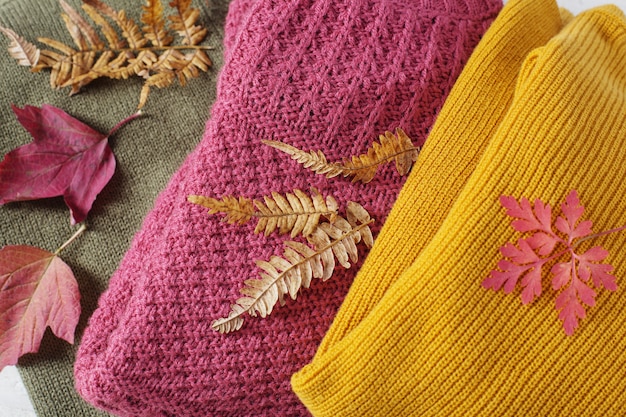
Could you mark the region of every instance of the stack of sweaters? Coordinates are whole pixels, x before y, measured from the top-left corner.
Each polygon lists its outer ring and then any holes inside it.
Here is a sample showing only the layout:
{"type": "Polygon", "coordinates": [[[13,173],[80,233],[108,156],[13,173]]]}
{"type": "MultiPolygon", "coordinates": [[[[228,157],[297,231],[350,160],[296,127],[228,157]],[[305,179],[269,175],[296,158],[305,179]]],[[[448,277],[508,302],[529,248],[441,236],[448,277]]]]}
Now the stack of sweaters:
{"type": "Polygon", "coordinates": [[[80,340],[74,371],[76,391],[92,405],[119,416],[614,416],[626,414],[626,291],[626,230],[626,124],[626,18],[616,6],[604,6],[573,16],[550,0],[468,0],[232,0],[225,23],[223,65],[219,73],[215,100],[201,140],[160,194],[105,291],[80,340]],[[317,280],[266,318],[247,318],[241,330],[225,335],[212,330],[211,321],[227,315],[245,279],[257,277],[256,260],[282,254],[282,236],[253,234],[254,225],[228,225],[186,200],[189,195],[221,196],[232,195],[253,198],[312,187],[337,199],[340,207],[357,200],[374,217],[375,246],[348,270],[338,266],[330,281],[317,280]],[[380,132],[402,128],[422,150],[407,178],[386,165],[369,184],[316,175],[260,141],[278,140],[303,150],[322,150],[330,161],[364,152],[380,132]]]}

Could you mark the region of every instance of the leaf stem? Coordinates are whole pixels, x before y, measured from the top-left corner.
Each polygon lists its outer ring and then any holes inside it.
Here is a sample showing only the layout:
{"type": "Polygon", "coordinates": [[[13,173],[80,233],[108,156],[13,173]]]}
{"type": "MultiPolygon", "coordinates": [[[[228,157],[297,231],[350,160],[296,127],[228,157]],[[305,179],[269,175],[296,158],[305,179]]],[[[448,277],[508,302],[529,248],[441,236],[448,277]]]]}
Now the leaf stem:
{"type": "Polygon", "coordinates": [[[144,113],[140,110],[139,110],[130,116],[124,119],[115,125],[109,132],[107,136],[108,137],[109,137],[116,133],[122,126],[131,121],[142,115],[144,113]]]}
{"type": "Polygon", "coordinates": [[[87,228],[87,226],[83,223],[77,231],[64,243],[53,253],[56,255],[58,255],[68,246],[84,232],[87,228]]]}
{"type": "Polygon", "coordinates": [[[590,235],[580,239],[570,247],[573,249],[575,248],[583,242],[587,240],[603,236],[609,234],[619,232],[625,230],[626,230],[626,225],[623,226],[605,231],[590,235]]]}

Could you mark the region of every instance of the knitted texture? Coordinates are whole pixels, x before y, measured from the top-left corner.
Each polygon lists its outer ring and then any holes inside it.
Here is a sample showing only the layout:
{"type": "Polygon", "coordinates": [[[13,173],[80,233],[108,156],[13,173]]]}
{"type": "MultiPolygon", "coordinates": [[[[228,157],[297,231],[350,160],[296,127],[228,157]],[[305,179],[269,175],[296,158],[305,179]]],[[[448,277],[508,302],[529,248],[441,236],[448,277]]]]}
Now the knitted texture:
{"type": "MultiPolygon", "coordinates": [[[[193,6],[201,9],[199,20],[209,33],[204,44],[212,48],[209,53],[214,65],[213,69],[192,80],[184,88],[177,85],[152,91],[143,116],[126,125],[108,140],[118,161],[114,176],[98,196],[87,219],[88,230],[73,244],[63,251],[62,258],[72,267],[80,288],[82,313],[76,332],[76,340],[80,340],[89,318],[96,308],[98,299],[104,290],[155,199],[202,137],[211,104],[214,100],[218,70],[223,66],[222,51],[224,22],[228,6],[227,0],[211,0],[211,11],[204,0],[193,0],[193,6]]],[[[12,149],[30,142],[32,138],[16,119],[10,108],[11,104],[21,107],[27,105],[40,106],[45,103],[61,108],[73,116],[102,132],[107,132],[119,121],[135,112],[142,82],[137,76],[123,82],[102,80],[89,85],[81,93],[70,97],[66,88],[58,90],[50,89],[49,72],[30,73],[28,69],[17,64],[7,51],[9,40],[0,34],[0,158],[12,149]]],[[[86,403],[77,393],[74,384],[74,367],[77,344],[73,345],[57,338],[49,330],[44,336],[38,353],[20,357],[18,367],[38,417],[101,417],[110,415],[86,403]]],[[[69,223],[69,213],[61,197],[36,201],[11,203],[0,207],[0,246],[26,244],[53,251],[74,233],[69,223]]],[[[33,42],[41,36],[62,40],[71,46],[73,41],[60,15],[63,10],[58,0],[0,0],[0,25],[11,29],[33,42]]],[[[142,0],[104,0],[114,9],[123,10],[136,22],[140,22],[142,0]]],[[[0,416],[15,417],[20,414],[18,410],[6,411],[0,399],[0,416]]],[[[69,4],[80,12],[81,0],[66,0],[69,4]]]]}
{"type": "Polygon", "coordinates": [[[413,169],[363,266],[359,271],[339,311],[316,354],[322,354],[355,327],[380,300],[385,292],[412,263],[434,235],[446,216],[509,107],[513,97],[514,86],[523,60],[532,49],[543,45],[560,30],[562,23],[554,0],[516,0],[508,2],[476,48],[448,97],[413,169]]]}
{"type": "MultiPolygon", "coordinates": [[[[433,240],[357,327],[293,378],[293,387],[315,416],[617,416],[626,413],[626,331],[623,308],[626,298],[623,288],[616,292],[599,291],[595,307],[587,309],[587,317],[573,336],[566,336],[554,305],[555,294],[551,290],[530,305],[523,306],[517,298],[482,288],[481,283],[501,258],[499,247],[518,238],[498,200],[501,195],[542,199],[556,208],[574,188],[585,206],[585,219],[592,219],[595,232],[626,225],[626,183],[626,117],[626,21],[620,9],[610,6],[580,14],[544,46],[531,51],[521,68],[511,107],[433,240]]],[[[610,252],[609,260],[621,286],[626,275],[626,237],[623,232],[598,237],[586,246],[601,245],[610,252]]],[[[543,286],[551,285],[544,273],[543,286]]]]}
{"type": "Polygon", "coordinates": [[[223,336],[210,329],[212,319],[226,315],[244,279],[255,277],[254,259],[266,259],[282,250],[281,238],[254,235],[252,226],[228,226],[185,200],[190,193],[217,196],[232,194],[256,198],[273,191],[284,192],[315,185],[323,195],[334,194],[342,206],[349,200],[360,201],[381,224],[396,197],[403,180],[390,166],[368,185],[317,176],[300,168],[295,162],[260,144],[261,139],[281,140],[303,149],[321,149],[331,160],[363,152],[379,133],[401,126],[421,146],[444,99],[477,42],[501,6],[494,0],[431,1],[313,0],[284,1],[262,0],[230,5],[238,17],[228,20],[226,41],[225,63],[218,82],[218,95],[202,141],[178,171],[158,199],[102,298],[81,342],[75,368],[77,390],[91,403],[119,415],[172,416],[302,416],[308,413],[290,390],[289,376],[311,359],[350,283],[354,270],[338,270],[327,283],[316,282],[294,302],[275,310],[267,320],[249,319],[239,333],[223,336]]]}

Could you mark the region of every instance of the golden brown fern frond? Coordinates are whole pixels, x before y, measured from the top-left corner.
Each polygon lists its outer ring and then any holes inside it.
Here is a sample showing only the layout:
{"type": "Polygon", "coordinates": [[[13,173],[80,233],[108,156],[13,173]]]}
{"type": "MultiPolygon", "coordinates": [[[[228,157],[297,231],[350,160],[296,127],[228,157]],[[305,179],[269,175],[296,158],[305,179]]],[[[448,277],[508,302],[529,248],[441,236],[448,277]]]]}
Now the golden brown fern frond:
{"type": "Polygon", "coordinates": [[[196,24],[198,18],[200,13],[198,9],[191,8],[191,0],[174,0],[170,2],[170,6],[176,9],[177,14],[169,15],[170,23],[170,28],[181,36],[183,45],[196,45],[203,40],[207,33],[206,29],[196,24]]]}
{"type": "Polygon", "coordinates": [[[194,195],[191,195],[187,197],[189,202],[200,205],[209,209],[208,214],[214,214],[221,213],[227,215],[221,220],[230,224],[237,224],[241,225],[246,223],[251,219],[255,212],[252,200],[241,196],[238,198],[228,195],[224,196],[219,200],[214,198],[194,195]]]}
{"type": "Polygon", "coordinates": [[[307,236],[313,232],[319,223],[322,216],[334,221],[337,215],[338,205],[334,197],[329,195],[325,200],[314,187],[310,196],[296,188],[293,193],[286,193],[284,197],[280,193],[272,192],[271,196],[264,196],[264,202],[254,199],[254,204],[258,210],[258,214],[253,215],[259,219],[254,233],[263,233],[267,236],[278,229],[280,234],[291,233],[292,238],[300,234],[307,236]]]}
{"type": "Polygon", "coordinates": [[[97,9],[86,1],[82,4],[82,8],[92,21],[101,28],[101,30],[108,43],[109,49],[113,50],[117,50],[125,47],[125,42],[121,40],[115,30],[104,17],[103,14],[99,13],[97,9]]]}
{"type": "Polygon", "coordinates": [[[287,154],[307,168],[318,174],[325,175],[328,179],[341,175],[345,177],[352,176],[352,181],[367,183],[373,179],[379,166],[390,161],[395,161],[397,170],[400,175],[406,175],[417,158],[419,153],[419,148],[414,146],[411,140],[402,129],[398,128],[395,135],[388,131],[378,137],[380,142],[375,141],[365,154],[344,158],[342,162],[329,162],[321,150],[304,151],[290,145],[278,141],[262,140],[263,143],[287,154]]]}
{"type": "Polygon", "coordinates": [[[272,256],[269,261],[257,261],[260,279],[246,280],[241,291],[242,296],[231,307],[231,311],[227,317],[216,320],[212,323],[212,328],[221,333],[227,333],[241,329],[244,322],[243,314],[265,317],[270,314],[277,302],[284,306],[286,294],[295,300],[301,287],[308,288],[313,278],[325,280],[331,277],[335,269],[335,256],[342,267],[351,268],[350,262],[357,262],[358,256],[356,244],[362,240],[369,249],[373,244],[369,226],[373,221],[365,209],[356,203],[350,202],[347,209],[348,217],[353,223],[338,215],[334,224],[323,222],[308,239],[314,248],[298,242],[286,241],[283,257],[272,256]]]}
{"type": "Polygon", "coordinates": [[[163,6],[160,0],[147,0],[147,4],[142,6],[143,12],[141,18],[141,20],[144,25],[143,29],[146,38],[150,40],[153,46],[160,47],[167,46],[173,41],[173,37],[165,30],[165,20],[163,15],[164,11],[163,6]]]}
{"type": "Polygon", "coordinates": [[[290,233],[292,238],[302,233],[305,236],[311,235],[319,223],[322,216],[333,222],[337,216],[338,206],[337,201],[330,195],[325,198],[313,187],[310,196],[298,189],[284,195],[274,192],[269,196],[264,196],[263,201],[257,200],[253,201],[244,197],[225,196],[218,200],[213,198],[200,196],[189,196],[188,201],[209,208],[209,214],[221,213],[227,215],[221,220],[231,224],[245,224],[254,217],[258,220],[254,233],[263,233],[267,236],[277,230],[281,234],[290,233]]]}
{"type": "Polygon", "coordinates": [[[4,33],[9,38],[10,42],[8,49],[10,56],[17,60],[17,63],[24,66],[35,67],[39,61],[40,55],[40,50],[34,45],[27,41],[10,29],[0,27],[0,32],[4,33]]]}
{"type": "Polygon", "coordinates": [[[76,47],[71,47],[59,41],[43,37],[37,40],[52,49],[38,49],[8,29],[0,29],[11,41],[9,52],[22,65],[28,65],[36,72],[47,68],[51,69],[50,84],[53,88],[71,87],[70,96],[97,78],[124,79],[136,75],[146,79],[140,95],[140,108],[144,105],[151,86],[160,88],[170,85],[177,78],[183,87],[189,80],[208,70],[212,64],[206,52],[209,47],[198,45],[206,36],[207,30],[197,24],[200,11],[191,7],[191,0],[174,0],[169,4],[175,11],[174,15],[168,17],[171,24],[167,24],[161,0],[149,0],[142,8],[141,20],[143,28],[139,27],[123,10],[117,11],[99,0],[83,0],[82,8],[92,21],[93,26],[64,0],[58,0],[64,12],[61,16],[76,47]],[[171,45],[174,39],[173,32],[182,36],[181,45],[171,45]],[[97,28],[103,33],[106,42],[100,37],[97,28]]]}
{"type": "MultiPolygon", "coordinates": [[[[68,4],[63,0],[59,0],[61,6],[65,13],[61,15],[67,23],[69,21],[73,30],[78,30],[79,32],[87,43],[81,42],[77,42],[80,51],[94,50],[97,51],[103,49],[105,45],[100,38],[96,30],[84,20],[82,16],[68,4]]],[[[68,27],[70,33],[73,31],[68,27]]]]}

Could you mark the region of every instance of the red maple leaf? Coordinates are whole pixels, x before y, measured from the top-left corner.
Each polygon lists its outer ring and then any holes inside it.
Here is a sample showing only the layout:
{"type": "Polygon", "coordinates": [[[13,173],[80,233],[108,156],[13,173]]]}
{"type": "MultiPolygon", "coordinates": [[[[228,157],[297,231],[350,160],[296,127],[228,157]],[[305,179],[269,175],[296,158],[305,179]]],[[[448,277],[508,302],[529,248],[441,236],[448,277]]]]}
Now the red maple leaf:
{"type": "Polygon", "coordinates": [[[108,144],[108,139],[120,126],[139,115],[135,114],[117,124],[108,134],[104,135],[72,117],[60,109],[45,104],[40,108],[26,105],[23,109],[11,106],[18,120],[34,139],[31,143],[19,147],[8,153],[0,164],[0,205],[10,202],[62,196],[70,211],[72,224],[82,222],[89,212],[96,197],[112,177],[115,169],[115,158],[108,144]]]}
{"type": "Polygon", "coordinates": [[[0,371],[4,366],[16,364],[19,357],[26,353],[38,351],[46,327],[50,327],[54,334],[70,343],[74,342],[74,332],[80,316],[80,298],[78,286],[71,269],[58,257],[58,253],[84,230],[83,225],[60,249],[53,253],[34,247],[22,245],[4,247],[0,251],[0,371]]]}
{"type": "Polygon", "coordinates": [[[558,216],[554,224],[556,231],[552,228],[552,213],[550,205],[536,198],[533,206],[526,197],[518,201],[512,196],[500,196],[500,202],[509,217],[513,217],[512,226],[516,231],[531,234],[525,238],[518,239],[517,246],[507,242],[500,250],[504,258],[498,262],[498,268],[491,271],[489,276],[483,280],[482,287],[489,289],[498,290],[502,288],[506,294],[512,293],[521,277],[521,298],[523,304],[529,304],[542,294],[542,268],[544,264],[562,257],[570,257],[567,261],[555,264],[550,271],[553,275],[552,288],[556,291],[561,291],[556,298],[555,304],[566,335],[572,335],[579,324],[579,320],[586,317],[585,306],[591,307],[595,305],[596,292],[591,286],[616,292],[617,288],[615,277],[609,273],[614,269],[610,264],[600,263],[610,254],[600,246],[593,247],[582,254],[576,254],[575,249],[584,240],[610,233],[625,230],[625,226],[592,235],[592,222],[588,220],[580,221],[584,211],[576,191],[572,190],[560,206],[563,216],[558,216]],[[557,246],[561,250],[554,253],[557,246]]]}

